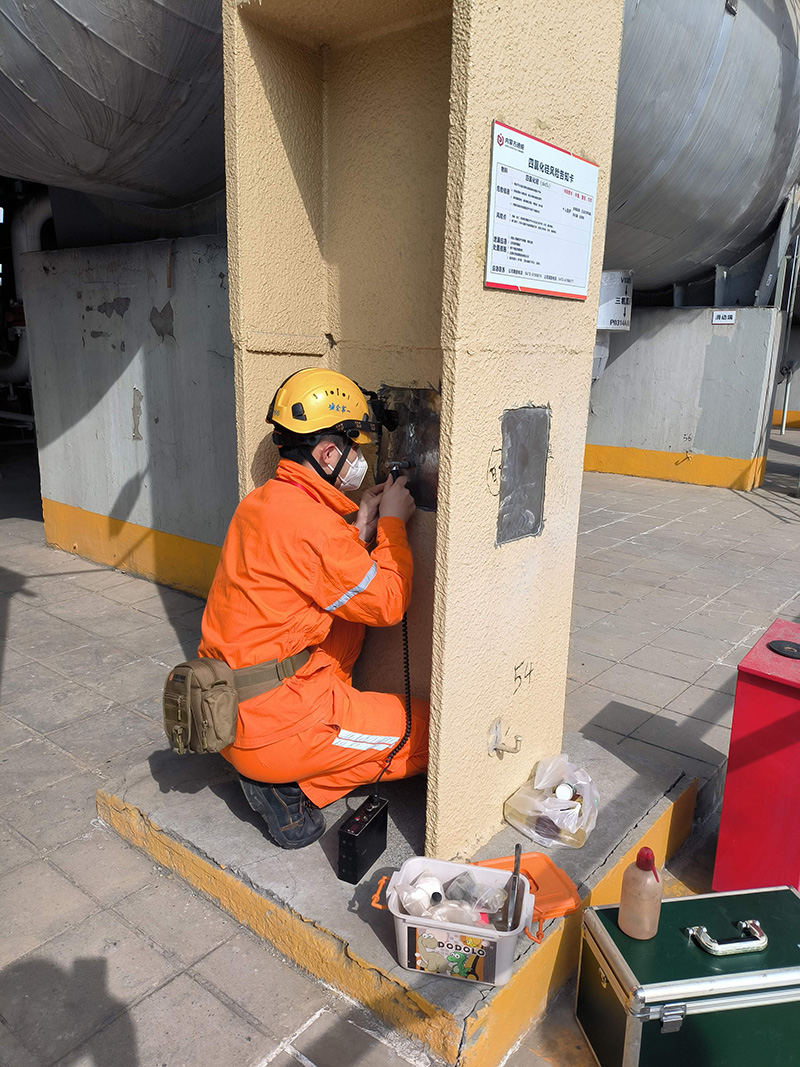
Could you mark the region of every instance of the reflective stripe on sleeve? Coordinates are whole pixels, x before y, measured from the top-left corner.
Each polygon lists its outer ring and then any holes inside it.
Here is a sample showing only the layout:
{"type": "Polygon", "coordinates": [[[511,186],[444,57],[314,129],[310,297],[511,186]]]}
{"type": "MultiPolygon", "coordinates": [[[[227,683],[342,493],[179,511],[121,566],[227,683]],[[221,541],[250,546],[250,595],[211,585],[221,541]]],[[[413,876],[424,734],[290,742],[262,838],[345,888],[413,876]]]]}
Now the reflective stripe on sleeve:
{"type": "Polygon", "coordinates": [[[329,612],[333,611],[341,607],[355,595],[365,590],[370,584],[374,578],[377,572],[377,564],[373,562],[365,576],[358,584],[345,593],[329,606],[324,609],[329,612]]]}

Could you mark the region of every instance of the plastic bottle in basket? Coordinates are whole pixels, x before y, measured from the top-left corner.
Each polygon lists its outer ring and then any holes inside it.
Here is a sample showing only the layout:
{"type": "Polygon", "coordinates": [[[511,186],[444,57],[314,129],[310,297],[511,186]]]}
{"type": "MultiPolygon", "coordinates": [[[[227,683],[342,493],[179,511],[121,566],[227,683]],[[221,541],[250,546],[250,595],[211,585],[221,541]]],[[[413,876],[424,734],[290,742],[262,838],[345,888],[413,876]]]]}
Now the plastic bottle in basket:
{"type": "Polygon", "coordinates": [[[641,847],[635,862],[629,865],[623,874],[618,919],[619,928],[630,937],[641,940],[646,940],[654,937],[658,930],[663,888],[655,863],[653,851],[648,847],[641,847]]]}

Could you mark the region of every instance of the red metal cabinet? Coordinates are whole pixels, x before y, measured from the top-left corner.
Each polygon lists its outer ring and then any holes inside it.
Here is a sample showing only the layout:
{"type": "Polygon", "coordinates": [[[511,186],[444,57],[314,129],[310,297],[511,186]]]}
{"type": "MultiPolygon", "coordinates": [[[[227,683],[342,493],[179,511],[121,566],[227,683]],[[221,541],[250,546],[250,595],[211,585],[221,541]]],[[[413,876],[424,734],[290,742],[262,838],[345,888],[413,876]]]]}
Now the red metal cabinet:
{"type": "Polygon", "coordinates": [[[800,888],[800,660],[784,657],[767,648],[768,643],[778,640],[800,643],[800,625],[778,619],[739,664],[730,746],[713,883],[715,892],[783,885],[800,888]]]}

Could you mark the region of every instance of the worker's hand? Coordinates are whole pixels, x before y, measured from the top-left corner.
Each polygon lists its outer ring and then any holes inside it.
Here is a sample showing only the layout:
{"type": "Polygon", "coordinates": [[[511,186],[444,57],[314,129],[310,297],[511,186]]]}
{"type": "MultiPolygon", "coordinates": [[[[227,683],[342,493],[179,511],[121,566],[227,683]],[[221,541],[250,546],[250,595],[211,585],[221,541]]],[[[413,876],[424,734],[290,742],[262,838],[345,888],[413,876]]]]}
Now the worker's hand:
{"type": "Polygon", "coordinates": [[[407,523],[415,511],[416,506],[413,498],[407,488],[407,479],[404,475],[386,483],[379,504],[379,514],[381,518],[396,517],[407,523]]]}
{"type": "Polygon", "coordinates": [[[360,503],[357,517],[354,524],[359,531],[359,535],[362,542],[369,545],[376,535],[380,501],[387,482],[371,487],[364,491],[360,503]]]}

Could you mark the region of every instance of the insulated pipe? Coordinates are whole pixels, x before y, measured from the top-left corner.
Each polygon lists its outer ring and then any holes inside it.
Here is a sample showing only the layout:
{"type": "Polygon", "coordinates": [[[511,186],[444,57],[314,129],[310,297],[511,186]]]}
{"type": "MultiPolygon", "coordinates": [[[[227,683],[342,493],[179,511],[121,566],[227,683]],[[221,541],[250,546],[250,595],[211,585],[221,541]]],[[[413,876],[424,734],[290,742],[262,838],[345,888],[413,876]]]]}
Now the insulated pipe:
{"type": "MultiPolygon", "coordinates": [[[[800,235],[794,241],[792,272],[790,286],[786,326],[786,336],[782,356],[782,365],[786,364],[786,356],[788,352],[791,333],[791,327],[794,310],[797,288],[800,245],[800,235]]],[[[781,424],[780,435],[785,435],[789,404],[789,395],[793,369],[789,369],[784,379],[784,400],[781,424]]]]}
{"type": "MultiPolygon", "coordinates": [[[[41,250],[41,228],[48,219],[53,216],[49,196],[44,195],[30,200],[15,212],[11,224],[12,265],[17,300],[24,304],[21,256],[26,253],[41,250]]],[[[0,365],[0,382],[19,384],[29,380],[29,362],[26,330],[21,330],[18,347],[14,359],[5,366],[0,365]]]]}

